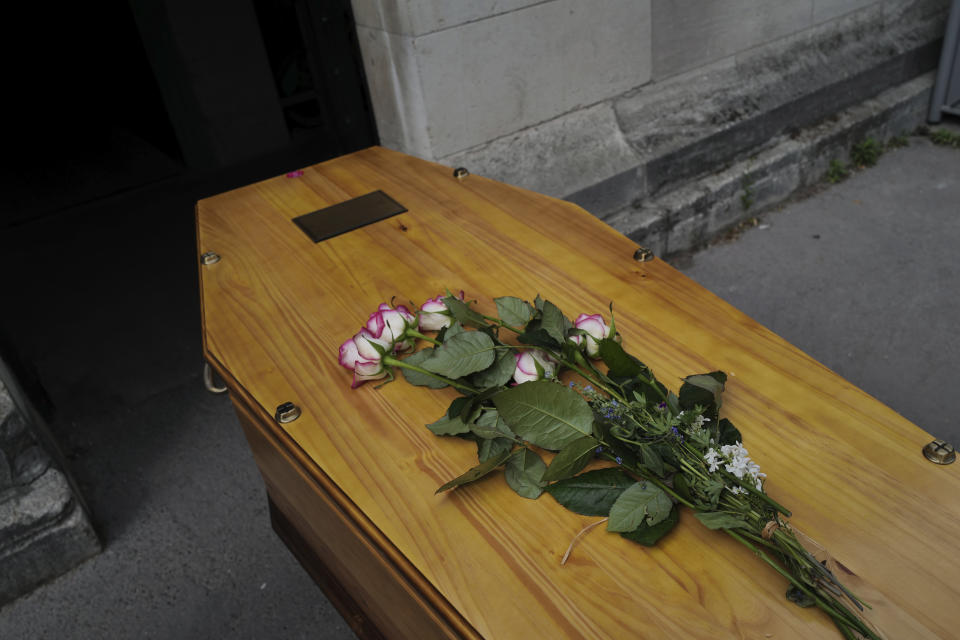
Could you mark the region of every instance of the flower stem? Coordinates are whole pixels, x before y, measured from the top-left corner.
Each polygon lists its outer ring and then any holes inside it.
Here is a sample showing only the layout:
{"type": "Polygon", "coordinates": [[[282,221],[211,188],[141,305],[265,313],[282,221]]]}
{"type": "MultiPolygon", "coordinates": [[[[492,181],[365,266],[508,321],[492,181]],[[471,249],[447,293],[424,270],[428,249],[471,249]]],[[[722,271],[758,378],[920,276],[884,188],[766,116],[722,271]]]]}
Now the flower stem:
{"type": "Polygon", "coordinates": [[[733,538],[743,544],[805,594],[813,598],[818,607],[830,615],[841,629],[852,627],[863,636],[872,640],[879,640],[879,637],[843,607],[839,611],[814,591],[791,575],[778,564],[773,561],[765,552],[755,546],[732,529],[723,529],[733,538]]]}
{"type": "Polygon", "coordinates": [[[573,363],[563,360],[561,356],[551,351],[551,356],[558,360],[562,364],[578,374],[595,386],[606,392],[609,396],[623,402],[627,402],[621,394],[615,392],[602,382],[587,373],[580,367],[573,363]]]}
{"type": "Polygon", "coordinates": [[[484,314],[479,314],[485,319],[493,322],[499,326],[505,328],[515,333],[520,334],[522,333],[522,331],[514,327],[507,324],[498,317],[489,316],[484,314]]]}
{"type": "Polygon", "coordinates": [[[391,366],[398,366],[402,368],[406,368],[428,376],[441,381],[459,390],[473,394],[478,393],[477,389],[465,384],[429,371],[421,367],[407,363],[402,360],[388,356],[383,357],[383,364],[391,366]]]}
{"type": "Polygon", "coordinates": [[[766,493],[761,490],[758,490],[754,487],[749,485],[749,483],[742,483],[739,485],[750,493],[759,497],[770,505],[779,512],[788,517],[792,515],[791,511],[781,505],[776,501],[769,497],[766,493]]]}
{"type": "Polygon", "coordinates": [[[442,343],[435,339],[425,335],[414,329],[408,327],[405,332],[405,335],[411,337],[424,340],[431,343],[435,345],[441,345],[442,343]]]}

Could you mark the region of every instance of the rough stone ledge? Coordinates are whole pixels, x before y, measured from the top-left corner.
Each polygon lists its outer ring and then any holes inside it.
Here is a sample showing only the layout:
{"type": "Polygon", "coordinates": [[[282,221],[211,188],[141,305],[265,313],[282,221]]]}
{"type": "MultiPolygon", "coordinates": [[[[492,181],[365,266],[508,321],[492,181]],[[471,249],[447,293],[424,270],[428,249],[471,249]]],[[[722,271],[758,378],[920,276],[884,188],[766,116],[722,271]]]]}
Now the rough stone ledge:
{"type": "Polygon", "coordinates": [[[67,476],[57,466],[40,444],[27,421],[15,404],[8,389],[0,381],[0,606],[71,569],[84,560],[98,553],[101,546],[83,507],[76,498],[67,476]]]}
{"type": "Polygon", "coordinates": [[[100,552],[100,543],[91,527],[84,511],[75,502],[64,514],[62,518],[37,531],[22,543],[0,551],[0,565],[4,568],[0,574],[0,607],[9,602],[71,569],[100,552]]]}
{"type": "Polygon", "coordinates": [[[665,256],[701,247],[712,238],[745,220],[778,205],[802,188],[822,181],[832,159],[848,162],[851,146],[869,137],[881,142],[898,135],[911,132],[924,121],[934,79],[934,73],[927,73],[810,127],[775,138],[751,156],[743,159],[714,174],[662,193],[654,199],[636,203],[604,218],[610,225],[660,256],[665,256]]]}

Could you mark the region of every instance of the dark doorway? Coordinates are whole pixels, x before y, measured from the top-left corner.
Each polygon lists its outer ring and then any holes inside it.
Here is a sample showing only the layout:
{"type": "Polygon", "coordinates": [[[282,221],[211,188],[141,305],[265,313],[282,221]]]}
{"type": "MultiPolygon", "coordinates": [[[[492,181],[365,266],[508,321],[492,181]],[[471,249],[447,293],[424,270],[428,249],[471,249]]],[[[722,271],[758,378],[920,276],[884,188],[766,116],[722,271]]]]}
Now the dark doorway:
{"type": "Polygon", "coordinates": [[[127,1],[110,0],[78,8],[58,9],[58,19],[35,15],[17,22],[30,32],[21,41],[22,53],[11,61],[10,87],[15,89],[15,116],[4,119],[5,139],[11,143],[5,158],[1,184],[5,195],[0,202],[0,229],[177,175],[182,169],[179,148],[127,1]]]}
{"type": "Polygon", "coordinates": [[[17,112],[3,124],[9,145],[0,175],[0,230],[163,181],[214,171],[222,184],[234,174],[240,185],[378,143],[349,0],[252,0],[246,10],[256,12],[252,29],[242,30],[235,17],[240,7],[228,3],[195,3],[167,0],[109,0],[65,10],[57,21],[36,14],[19,22],[39,29],[28,36],[8,78],[17,112]],[[220,141],[242,140],[252,114],[263,122],[278,118],[276,143],[251,152],[223,144],[215,162],[198,167],[187,159],[183,140],[196,140],[220,127],[220,141]],[[248,107],[231,131],[226,124],[232,113],[229,104],[237,87],[248,86],[257,66],[272,71],[275,91],[269,85],[260,104],[234,100],[248,107]],[[227,39],[233,48],[225,55],[202,43],[227,39]],[[235,53],[266,50],[255,60],[235,53]],[[166,48],[159,53],[169,56],[157,63],[157,43],[166,48]],[[217,26],[197,34],[197,24],[217,26]],[[214,67],[209,60],[213,55],[222,56],[214,67]]]}
{"type": "Polygon", "coordinates": [[[295,144],[310,140],[326,146],[331,157],[376,144],[377,139],[349,0],[255,0],[254,4],[285,122],[295,144]]]}

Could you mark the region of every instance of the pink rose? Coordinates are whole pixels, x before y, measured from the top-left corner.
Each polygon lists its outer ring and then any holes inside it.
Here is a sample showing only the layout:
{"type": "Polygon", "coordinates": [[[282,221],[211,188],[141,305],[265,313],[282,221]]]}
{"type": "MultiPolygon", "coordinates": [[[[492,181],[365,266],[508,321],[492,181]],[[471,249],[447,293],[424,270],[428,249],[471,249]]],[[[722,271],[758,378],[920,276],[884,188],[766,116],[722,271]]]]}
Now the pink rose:
{"type": "Polygon", "coordinates": [[[414,339],[405,337],[407,328],[415,326],[416,318],[403,304],[393,310],[387,303],[381,303],[375,313],[371,314],[365,327],[379,339],[389,342],[393,351],[398,352],[408,350],[414,346],[414,339]]]}
{"type": "Polygon", "coordinates": [[[575,328],[585,331],[586,335],[577,334],[569,337],[569,340],[580,346],[586,338],[586,352],[589,357],[594,358],[599,357],[599,341],[609,336],[609,328],[605,323],[603,317],[599,314],[580,314],[577,318],[574,323],[575,328]]]}
{"type": "Polygon", "coordinates": [[[515,355],[516,361],[516,367],[513,377],[514,381],[518,384],[525,382],[555,377],[557,361],[540,349],[531,349],[515,355]],[[542,376],[536,367],[538,362],[543,372],[542,376]]]}
{"type": "MultiPolygon", "coordinates": [[[[421,305],[420,312],[419,329],[422,331],[438,331],[452,324],[452,317],[444,301],[445,296],[441,294],[433,298],[428,300],[421,305]]],[[[461,290],[457,298],[462,301],[465,295],[461,290]]]]}
{"type": "Polygon", "coordinates": [[[357,335],[341,344],[339,351],[339,363],[346,368],[355,372],[351,388],[356,388],[367,380],[384,378],[388,373],[383,365],[381,353],[372,345],[376,344],[388,351],[388,345],[384,344],[365,327],[357,335]]]}

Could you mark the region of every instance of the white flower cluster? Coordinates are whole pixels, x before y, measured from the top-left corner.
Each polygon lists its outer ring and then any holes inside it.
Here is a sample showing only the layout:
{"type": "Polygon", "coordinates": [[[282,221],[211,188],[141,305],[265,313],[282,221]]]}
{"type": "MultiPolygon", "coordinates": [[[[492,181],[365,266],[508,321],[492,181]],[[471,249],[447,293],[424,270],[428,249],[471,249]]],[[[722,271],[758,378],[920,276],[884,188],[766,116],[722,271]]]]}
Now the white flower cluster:
{"type": "MultiPolygon", "coordinates": [[[[754,482],[756,490],[762,490],[762,478],[766,478],[766,474],[760,472],[759,466],[749,458],[748,452],[739,441],[733,445],[723,445],[718,453],[712,446],[704,456],[704,460],[709,464],[708,471],[712,473],[716,471],[723,465],[724,470],[732,474],[739,480],[750,480],[754,482]]],[[[737,494],[745,492],[739,485],[730,489],[732,493],[737,494]]]]}
{"type": "MultiPolygon", "coordinates": [[[[703,429],[705,423],[711,421],[710,418],[707,418],[702,415],[697,415],[690,424],[691,431],[697,432],[703,429]]],[[[681,411],[677,416],[677,418],[682,418],[686,411],[681,411]]]]}

